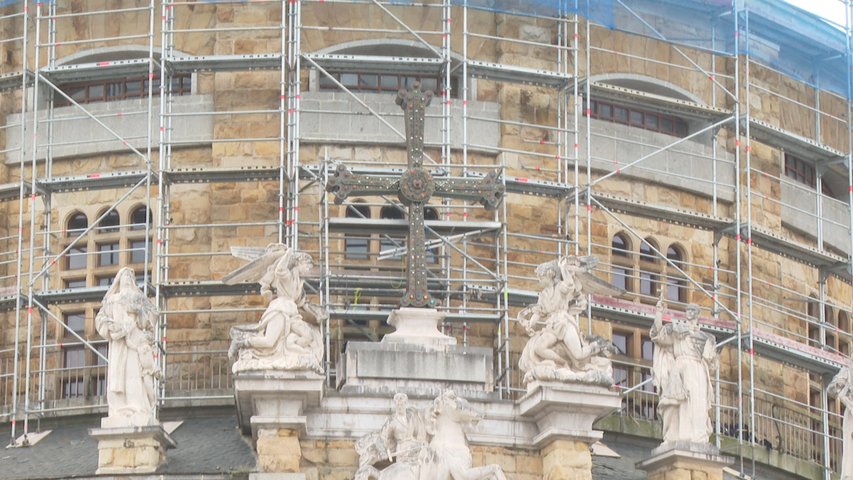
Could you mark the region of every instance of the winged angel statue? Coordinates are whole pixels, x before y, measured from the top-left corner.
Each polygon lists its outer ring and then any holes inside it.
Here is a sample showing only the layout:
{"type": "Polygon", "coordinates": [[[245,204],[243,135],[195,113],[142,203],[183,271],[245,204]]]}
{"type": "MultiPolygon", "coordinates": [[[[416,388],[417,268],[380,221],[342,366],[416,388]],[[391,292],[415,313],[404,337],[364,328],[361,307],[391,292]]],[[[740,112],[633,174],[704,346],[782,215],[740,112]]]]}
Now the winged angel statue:
{"type": "Polygon", "coordinates": [[[609,341],[598,336],[583,337],[577,318],[587,309],[586,293],[621,294],[620,290],[598,279],[590,273],[596,262],[594,257],[565,256],[539,265],[536,270],[541,287],[537,303],[521,310],[517,317],[530,338],[522,352],[518,367],[524,374],[524,382],[543,381],[554,381],[572,383],[589,383],[611,386],[613,382],[610,357],[615,349],[609,341]]]}
{"type": "Polygon", "coordinates": [[[312,258],[308,254],[294,251],[284,244],[271,244],[266,249],[247,247],[231,247],[232,255],[250,262],[229,274],[222,281],[228,285],[256,281],[260,284],[262,296],[270,303],[257,324],[232,326],[230,333],[232,340],[228,357],[237,359],[232,367],[233,373],[263,370],[307,370],[322,374],[323,343],[318,325],[329,317],[325,309],[307,301],[302,278],[312,267],[312,258]]]}

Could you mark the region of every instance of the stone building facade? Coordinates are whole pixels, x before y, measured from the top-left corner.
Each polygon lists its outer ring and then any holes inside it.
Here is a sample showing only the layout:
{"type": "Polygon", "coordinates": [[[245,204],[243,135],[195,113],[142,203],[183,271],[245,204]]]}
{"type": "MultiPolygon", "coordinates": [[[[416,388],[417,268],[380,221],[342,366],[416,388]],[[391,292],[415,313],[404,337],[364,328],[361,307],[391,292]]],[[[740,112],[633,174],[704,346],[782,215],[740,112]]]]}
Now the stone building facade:
{"type": "MultiPolygon", "coordinates": [[[[182,419],[190,409],[221,415],[234,403],[227,355],[229,326],[255,322],[264,304],[254,285],[226,287],[220,279],[241,264],[228,249],[283,241],[315,257],[313,296],[333,313],[324,329],[329,388],[339,385],[338,363],[348,341],[378,340],[391,329],[383,322],[402,292],[406,220],[395,197],[362,197],[337,206],[322,188],[337,163],[370,175],[397,175],[406,164],[401,112],[393,102],[397,90],[417,80],[437,93],[427,113],[426,151],[433,174],[478,177],[499,169],[508,194],[496,213],[459,201],[437,201],[428,208],[430,288],[449,317],[444,329],[462,345],[494,349],[495,396],[508,402],[518,398],[522,387],[516,364],[526,338],[514,316],[535,298],[535,266],[567,252],[596,256],[596,276],[625,290],[621,298],[592,297],[584,328],[614,341],[617,388],[624,392],[622,410],[598,422],[613,445],[652,442],[661,436],[649,374],[652,349],[648,331],[661,294],[675,311],[699,303],[703,325],[719,339],[722,364],[715,382],[715,440],[725,453],[745,460],[734,469],[761,478],[828,478],[840,462],[841,406],[823,393],[826,383],[851,354],[851,127],[845,82],[851,52],[843,32],[816,19],[799,25],[795,8],[752,0],[744,7],[725,1],[648,2],[562,11],[540,2],[173,2],[75,0],[51,3],[0,2],[0,117],[0,198],[0,413],[10,436],[104,413],[105,345],[95,333],[94,318],[107,285],[121,266],[133,266],[160,308],[160,415],[182,419]]],[[[283,461],[264,452],[290,449],[297,469],[316,479],[350,478],[357,463],[352,442],[368,428],[336,425],[301,438],[271,438],[250,465],[230,465],[239,473],[283,461]]],[[[472,441],[476,464],[499,463],[513,479],[550,478],[548,453],[495,440],[488,431],[472,441]]],[[[377,417],[390,408],[390,398],[371,403],[332,395],[329,410],[312,414],[325,419],[352,408],[377,417]]],[[[632,479],[633,465],[592,459],[601,479],[609,467],[632,479]]]]}

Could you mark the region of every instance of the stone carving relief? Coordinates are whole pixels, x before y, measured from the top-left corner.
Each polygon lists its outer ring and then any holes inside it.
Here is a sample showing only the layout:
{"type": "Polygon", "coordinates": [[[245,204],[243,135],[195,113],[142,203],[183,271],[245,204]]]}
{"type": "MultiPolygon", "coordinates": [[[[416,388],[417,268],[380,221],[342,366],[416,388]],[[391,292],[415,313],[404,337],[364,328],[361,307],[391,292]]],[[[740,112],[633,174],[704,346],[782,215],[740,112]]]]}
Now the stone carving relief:
{"type": "Polygon", "coordinates": [[[457,396],[453,391],[447,390],[434,400],[431,406],[422,411],[409,406],[407,395],[398,393],[394,398],[395,410],[378,431],[364,436],[356,442],[356,450],[359,456],[359,468],[355,475],[354,480],[454,480],[458,479],[475,480],[505,480],[506,476],[499,465],[474,467],[471,453],[465,434],[483,417],[467,401],[457,396]],[[388,466],[380,470],[375,465],[388,462],[388,466]]]}
{"type": "Polygon", "coordinates": [[[707,443],[713,427],[709,415],[712,397],[711,372],[718,368],[719,360],[713,335],[701,331],[698,320],[699,306],[692,303],[688,306],[685,320],[674,319],[672,323],[664,325],[663,320],[667,307],[662,291],[661,299],[657,302],[655,320],[650,332],[651,338],[655,345],[653,356],[653,382],[660,395],[659,410],[662,418],[664,443],[677,442],[707,443]]]}
{"type": "Polygon", "coordinates": [[[230,333],[232,340],[228,357],[236,359],[232,369],[234,373],[263,370],[310,371],[322,374],[323,345],[318,324],[327,318],[327,312],[321,307],[307,301],[302,278],[312,267],[312,260],[309,254],[294,251],[284,244],[273,244],[264,249],[232,248],[232,254],[242,258],[251,259],[250,263],[226,276],[224,280],[225,284],[234,284],[243,281],[259,281],[261,288],[261,293],[270,303],[257,324],[232,326],[230,333]]]}
{"type": "Polygon", "coordinates": [[[842,368],[830,383],[827,389],[827,393],[831,396],[837,398],[843,405],[845,410],[842,427],[842,460],[839,470],[840,480],[853,480],[853,361],[846,367],[842,368]]]}
{"type": "Polygon", "coordinates": [[[95,325],[99,334],[109,341],[107,390],[108,416],[101,424],[105,427],[131,427],[156,425],[154,381],[159,372],[156,367],[154,334],[157,318],[155,306],[137,286],[134,270],[125,266],[118,273],[103,299],[102,306],[95,319],[95,325]]]}
{"type": "Polygon", "coordinates": [[[598,336],[583,337],[578,322],[579,315],[586,312],[587,301],[583,283],[598,282],[589,272],[594,264],[594,259],[587,257],[564,256],[557,260],[541,264],[535,269],[541,288],[536,304],[527,307],[519,312],[517,318],[530,337],[522,352],[518,367],[524,374],[523,382],[544,381],[599,384],[609,386],[613,385],[612,366],[609,357],[615,350],[610,342],[598,336]]]}

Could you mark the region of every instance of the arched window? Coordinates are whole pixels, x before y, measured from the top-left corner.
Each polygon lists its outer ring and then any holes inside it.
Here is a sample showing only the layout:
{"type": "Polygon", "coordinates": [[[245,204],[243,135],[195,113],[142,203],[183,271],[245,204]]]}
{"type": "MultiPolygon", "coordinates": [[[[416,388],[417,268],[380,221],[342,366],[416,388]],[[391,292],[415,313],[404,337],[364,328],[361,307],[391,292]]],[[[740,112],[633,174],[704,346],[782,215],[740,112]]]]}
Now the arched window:
{"type": "Polygon", "coordinates": [[[84,231],[88,226],[88,218],[84,213],[80,212],[76,212],[70,216],[67,222],[66,227],[66,231],[69,236],[74,236],[78,235],[84,231]]]}
{"type": "MultiPolygon", "coordinates": [[[[67,270],[85,269],[87,266],[87,243],[85,238],[76,242],[69,250],[66,255],[66,261],[65,265],[67,270]]],[[[75,237],[79,235],[88,228],[88,219],[85,213],[80,212],[76,212],[69,216],[66,225],[66,232],[68,237],[75,237]]]]}
{"type": "Polygon", "coordinates": [[[611,279],[612,284],[627,291],[631,291],[632,284],[631,280],[632,276],[633,259],[631,243],[627,235],[623,233],[618,233],[612,237],[611,246],[611,256],[612,260],[611,279]]]}
{"type": "MultiPolygon", "coordinates": [[[[120,216],[118,212],[113,208],[99,223],[97,229],[98,233],[110,233],[119,231],[120,221],[120,216]]],[[[103,215],[103,212],[100,214],[103,215]]]]}
{"type": "Polygon", "coordinates": [[[640,245],[640,289],[639,293],[652,299],[658,297],[659,293],[661,262],[655,251],[659,249],[656,241],[650,238],[645,238],[640,245]]]}
{"type": "MultiPolygon", "coordinates": [[[[352,235],[345,235],[345,257],[349,259],[364,260],[369,258],[369,237],[352,235]]],[[[347,218],[368,219],[371,217],[370,208],[366,205],[355,203],[347,206],[345,214],[347,218]]]]}
{"type": "MultiPolygon", "coordinates": [[[[676,270],[669,268],[667,278],[667,284],[666,299],[674,302],[687,303],[688,299],[687,281],[676,270]]],[[[677,245],[670,245],[667,250],[667,259],[680,268],[685,271],[685,257],[683,253],[683,249],[677,245]]]]}
{"type": "MultiPolygon", "coordinates": [[[[382,258],[399,259],[402,257],[402,248],[406,248],[406,242],[405,238],[397,235],[380,234],[380,254],[382,258]],[[394,251],[394,255],[388,256],[388,253],[394,251]]],[[[384,205],[380,211],[380,218],[386,220],[397,220],[405,218],[402,208],[395,205],[384,205]]]]}
{"type": "Polygon", "coordinates": [[[148,214],[148,210],[146,206],[140,206],[134,210],[131,214],[130,219],[131,226],[129,227],[133,230],[144,230],[147,224],[150,226],[153,222],[153,216],[148,214]]]}

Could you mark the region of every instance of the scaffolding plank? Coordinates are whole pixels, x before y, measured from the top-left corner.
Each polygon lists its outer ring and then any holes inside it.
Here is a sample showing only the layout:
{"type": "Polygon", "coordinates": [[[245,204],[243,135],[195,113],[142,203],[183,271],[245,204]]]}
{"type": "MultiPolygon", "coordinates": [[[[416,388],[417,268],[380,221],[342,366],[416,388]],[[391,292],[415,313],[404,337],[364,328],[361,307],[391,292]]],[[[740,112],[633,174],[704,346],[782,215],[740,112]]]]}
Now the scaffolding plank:
{"type": "Polygon", "coordinates": [[[468,64],[468,71],[471,76],[488,80],[535,85],[560,89],[567,87],[572,77],[571,75],[543,69],[536,69],[511,65],[471,60],[468,64]]]}
{"type": "Polygon", "coordinates": [[[282,55],[277,53],[262,54],[222,55],[187,56],[163,58],[165,63],[173,73],[191,73],[201,71],[240,71],[263,70],[274,70],[281,69],[282,55]]]}
{"type": "Polygon", "coordinates": [[[39,71],[55,83],[62,83],[98,80],[126,77],[144,77],[148,75],[149,69],[149,57],[133,59],[107,61],[62,65],[44,68],[39,71]]]}
{"type": "Polygon", "coordinates": [[[108,189],[113,188],[125,188],[135,185],[147,176],[148,172],[144,170],[134,170],[134,171],[100,173],[94,173],[76,176],[71,176],[55,177],[38,180],[36,188],[40,191],[55,193],[83,191],[108,189]]]}
{"type": "Polygon", "coordinates": [[[729,110],[701,104],[694,102],[623,87],[597,82],[591,82],[590,87],[592,98],[605,100],[626,106],[632,106],[660,113],[677,116],[682,118],[712,122],[719,121],[727,117],[733,116],[733,112],[729,110]]]}
{"type": "Polygon", "coordinates": [[[716,231],[724,228],[733,222],[732,218],[719,217],[692,210],[652,204],[608,194],[596,193],[593,197],[610,210],[650,219],[661,220],[669,223],[692,226],[698,228],[716,231]]]}
{"type": "MultiPolygon", "coordinates": [[[[17,200],[20,198],[20,183],[6,183],[4,184],[0,184],[0,201],[4,201],[17,200]]],[[[32,190],[29,182],[24,182],[24,194],[26,195],[30,194],[32,190]]]]}
{"type": "Polygon", "coordinates": [[[90,302],[100,302],[107,292],[108,286],[89,287],[54,290],[42,292],[35,294],[40,303],[44,305],[63,304],[90,302]]]}
{"type": "MultiPolygon", "coordinates": [[[[0,74],[0,91],[5,91],[9,90],[20,89],[22,85],[23,79],[22,77],[24,73],[21,71],[13,72],[0,74]]],[[[32,85],[32,79],[33,77],[31,72],[27,72],[27,86],[32,85]]]]}
{"type": "MultiPolygon", "coordinates": [[[[329,217],[329,228],[331,232],[351,234],[366,235],[381,233],[392,235],[405,235],[409,228],[409,222],[404,219],[370,219],[329,217]]],[[[432,229],[441,235],[448,235],[465,234],[475,232],[489,232],[498,231],[501,227],[501,222],[485,221],[426,220],[425,224],[427,228],[427,236],[432,229]]]]}
{"type": "MultiPolygon", "coordinates": [[[[392,310],[387,309],[375,310],[362,310],[348,309],[344,310],[336,309],[329,312],[332,319],[349,320],[360,322],[364,322],[372,320],[381,321],[386,321],[392,310]]],[[[472,313],[462,314],[449,312],[445,312],[445,317],[444,322],[449,323],[470,323],[480,323],[497,324],[502,318],[500,314],[492,313],[472,313]]]]}
{"type": "Polygon", "coordinates": [[[505,179],[507,193],[519,194],[553,198],[565,198],[572,191],[571,187],[565,184],[544,180],[533,179],[525,177],[517,177],[507,176],[505,179]]]}
{"type": "MultiPolygon", "coordinates": [[[[750,138],[773,147],[780,148],[799,157],[828,162],[838,161],[846,158],[844,153],[814,140],[787,131],[768,122],[750,117],[749,125],[750,129],[750,138]]],[[[846,176],[846,166],[844,172],[846,176]]]]}
{"type": "Polygon", "coordinates": [[[753,343],[757,354],[772,359],[806,368],[811,371],[826,374],[835,374],[842,366],[846,366],[848,362],[843,356],[813,347],[794,340],[758,331],[753,334],[753,343]]]}
{"type": "MultiPolygon", "coordinates": [[[[842,263],[846,263],[847,259],[829,252],[807,245],[796,242],[771,232],[762,228],[753,226],[751,230],[752,234],[752,244],[762,249],[774,252],[778,254],[813,266],[826,268],[835,266],[842,263]]],[[[741,235],[747,239],[747,232],[745,227],[742,227],[741,235]]]]}
{"type": "Polygon", "coordinates": [[[256,167],[222,168],[192,168],[168,170],[163,172],[163,177],[167,182],[175,184],[182,183],[203,183],[226,182],[241,182],[275,180],[279,179],[280,173],[280,167],[272,167],[258,166],[256,167]]]}
{"type": "Polygon", "coordinates": [[[445,62],[439,58],[392,56],[361,55],[323,54],[303,54],[303,57],[312,60],[325,70],[331,73],[350,72],[407,75],[415,76],[420,75],[430,75],[434,76],[439,74],[445,62]]]}

